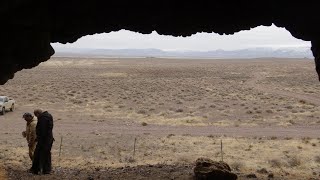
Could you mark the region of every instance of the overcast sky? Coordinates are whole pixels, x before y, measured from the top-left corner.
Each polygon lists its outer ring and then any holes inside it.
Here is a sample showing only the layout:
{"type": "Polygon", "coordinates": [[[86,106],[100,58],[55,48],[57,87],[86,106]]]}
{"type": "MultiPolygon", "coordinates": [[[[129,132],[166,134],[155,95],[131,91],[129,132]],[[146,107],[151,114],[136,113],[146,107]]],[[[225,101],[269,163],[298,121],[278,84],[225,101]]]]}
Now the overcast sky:
{"type": "Polygon", "coordinates": [[[53,47],[58,51],[62,48],[79,48],[102,49],[138,49],[153,48],[172,51],[174,50],[185,51],[183,50],[205,51],[221,49],[226,50],[233,50],[249,48],[264,47],[280,48],[293,47],[310,47],[312,43],[293,38],[290,33],[284,29],[273,25],[269,27],[260,26],[250,30],[251,31],[242,31],[233,35],[220,35],[213,33],[198,33],[189,37],[176,37],[159,35],[155,32],[145,35],[129,31],[123,30],[116,32],[106,33],[87,36],[83,37],[74,43],[70,44],[66,44],[52,43],[53,47]]]}

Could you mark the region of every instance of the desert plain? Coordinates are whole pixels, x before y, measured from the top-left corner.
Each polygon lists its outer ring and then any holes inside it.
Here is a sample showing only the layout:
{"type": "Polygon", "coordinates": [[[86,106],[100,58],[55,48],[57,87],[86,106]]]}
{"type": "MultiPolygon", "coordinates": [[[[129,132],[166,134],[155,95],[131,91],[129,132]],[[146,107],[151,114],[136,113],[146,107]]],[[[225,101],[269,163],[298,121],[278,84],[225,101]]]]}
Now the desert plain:
{"type": "Polygon", "coordinates": [[[195,160],[203,156],[216,161],[222,160],[228,163],[240,179],[248,179],[248,174],[254,174],[259,179],[320,179],[320,86],[312,59],[280,59],[272,58],[250,59],[182,59],[148,58],[59,58],[51,59],[32,69],[23,70],[17,73],[14,78],[0,88],[1,95],[6,95],[16,100],[15,110],[0,117],[0,178],[15,179],[193,179],[193,169],[195,160]],[[20,135],[26,124],[22,118],[23,112],[32,112],[36,107],[49,111],[54,117],[54,133],[55,141],[52,149],[53,171],[51,175],[32,175],[26,172],[31,167],[26,140],[20,135]],[[224,147],[221,152],[221,141],[224,147]]]}

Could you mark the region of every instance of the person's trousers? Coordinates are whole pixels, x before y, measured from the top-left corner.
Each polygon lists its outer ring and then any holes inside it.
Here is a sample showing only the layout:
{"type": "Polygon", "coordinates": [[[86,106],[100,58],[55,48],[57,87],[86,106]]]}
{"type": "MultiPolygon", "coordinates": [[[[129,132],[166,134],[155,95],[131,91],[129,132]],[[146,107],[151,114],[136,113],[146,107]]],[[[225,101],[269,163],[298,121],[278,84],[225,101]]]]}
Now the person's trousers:
{"type": "Polygon", "coordinates": [[[38,143],[36,146],[36,149],[35,149],[33,162],[31,170],[33,171],[33,173],[37,174],[40,172],[44,174],[49,173],[50,173],[52,169],[51,158],[51,150],[53,141],[50,143],[42,144],[38,143]]]}
{"type": "Polygon", "coordinates": [[[38,143],[35,143],[29,146],[29,156],[31,160],[32,162],[34,158],[34,153],[36,148],[36,144],[38,143]]]}

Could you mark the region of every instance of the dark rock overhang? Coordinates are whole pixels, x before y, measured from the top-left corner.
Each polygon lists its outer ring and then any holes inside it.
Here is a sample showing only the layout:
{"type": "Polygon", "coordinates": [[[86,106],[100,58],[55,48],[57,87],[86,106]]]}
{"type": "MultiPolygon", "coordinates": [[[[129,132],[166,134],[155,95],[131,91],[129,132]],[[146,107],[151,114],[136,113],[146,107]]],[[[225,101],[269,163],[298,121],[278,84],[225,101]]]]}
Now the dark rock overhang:
{"type": "Polygon", "coordinates": [[[262,25],[269,26],[273,24],[279,27],[284,27],[296,38],[311,42],[318,74],[320,74],[320,19],[317,6],[311,3],[299,1],[278,1],[274,0],[264,1],[252,1],[244,0],[232,1],[210,0],[188,1],[173,1],[165,0],[159,1],[135,0],[112,0],[108,1],[96,0],[87,1],[83,0],[2,0],[0,4],[0,16],[1,22],[0,35],[1,43],[0,58],[0,84],[4,84],[8,79],[13,78],[14,73],[22,69],[35,67],[40,63],[49,59],[55,53],[50,42],[58,42],[62,43],[73,42],[83,36],[98,33],[116,31],[124,29],[147,34],[155,30],[160,34],[178,36],[189,36],[198,32],[213,32],[221,34],[233,34],[242,30],[247,30],[262,25]]]}

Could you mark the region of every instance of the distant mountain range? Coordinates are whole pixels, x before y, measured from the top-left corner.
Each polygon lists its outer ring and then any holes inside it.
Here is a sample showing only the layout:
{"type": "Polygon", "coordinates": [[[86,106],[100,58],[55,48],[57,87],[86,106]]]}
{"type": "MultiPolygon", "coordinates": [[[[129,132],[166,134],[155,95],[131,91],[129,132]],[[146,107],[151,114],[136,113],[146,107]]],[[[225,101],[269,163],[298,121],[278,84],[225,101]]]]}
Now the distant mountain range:
{"type": "Polygon", "coordinates": [[[92,49],[70,48],[55,48],[56,52],[54,57],[113,57],[145,57],[182,58],[261,58],[265,57],[280,58],[313,58],[310,48],[306,47],[300,47],[298,48],[281,48],[277,49],[267,48],[253,48],[237,50],[229,51],[224,50],[204,51],[165,51],[158,49],[92,49]]]}

